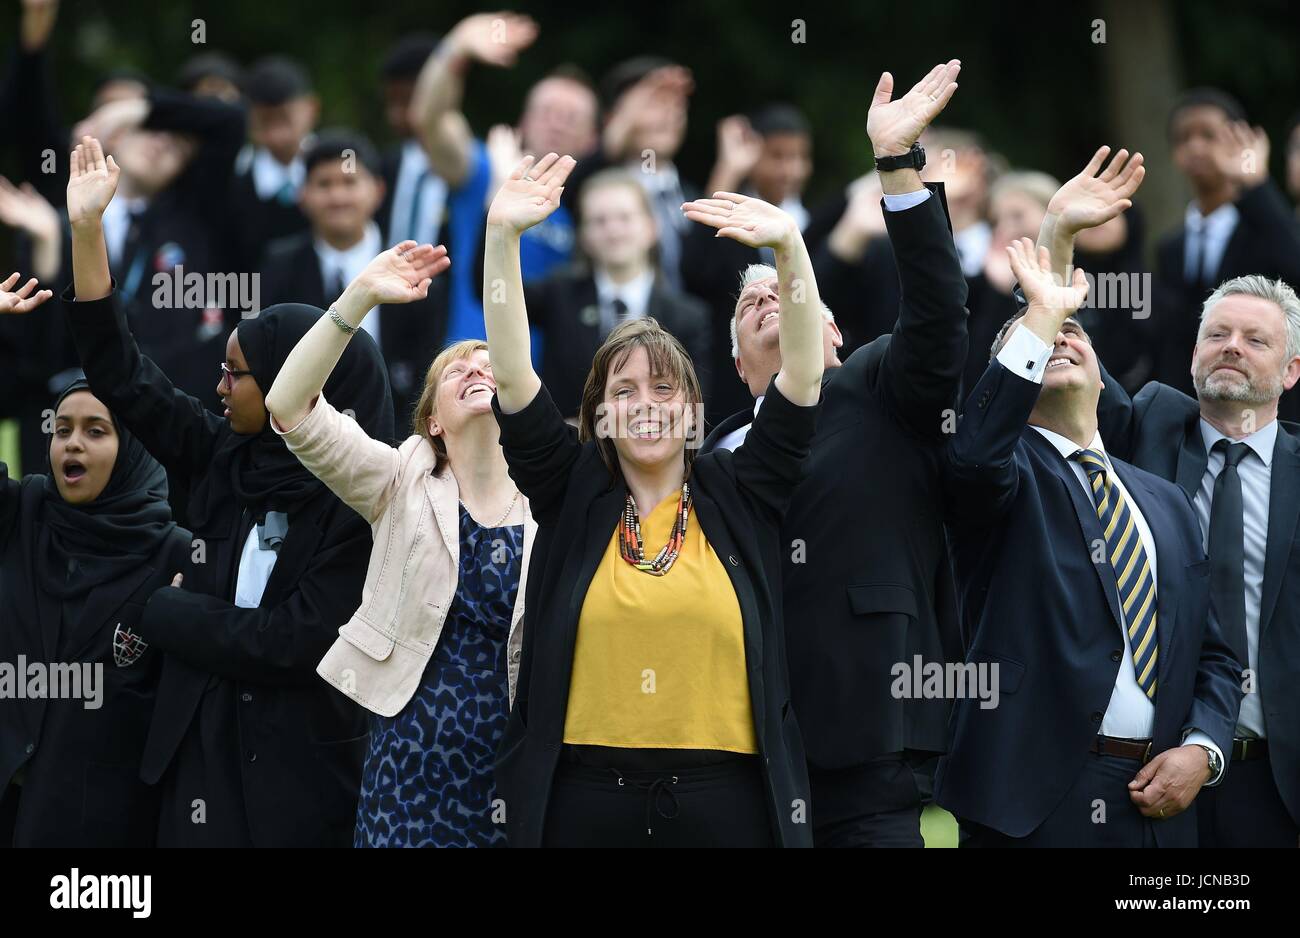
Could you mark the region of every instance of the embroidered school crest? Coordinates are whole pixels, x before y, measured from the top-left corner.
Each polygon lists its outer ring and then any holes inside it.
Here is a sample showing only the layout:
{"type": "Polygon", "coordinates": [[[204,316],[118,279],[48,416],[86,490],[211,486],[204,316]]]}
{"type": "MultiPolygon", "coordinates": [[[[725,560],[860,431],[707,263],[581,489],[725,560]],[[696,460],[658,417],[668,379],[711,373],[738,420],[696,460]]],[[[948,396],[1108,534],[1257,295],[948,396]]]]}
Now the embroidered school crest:
{"type": "Polygon", "coordinates": [[[112,643],[114,663],[119,667],[127,667],[136,662],[144,653],[148,647],[141,637],[119,622],[115,629],[112,643]]]}

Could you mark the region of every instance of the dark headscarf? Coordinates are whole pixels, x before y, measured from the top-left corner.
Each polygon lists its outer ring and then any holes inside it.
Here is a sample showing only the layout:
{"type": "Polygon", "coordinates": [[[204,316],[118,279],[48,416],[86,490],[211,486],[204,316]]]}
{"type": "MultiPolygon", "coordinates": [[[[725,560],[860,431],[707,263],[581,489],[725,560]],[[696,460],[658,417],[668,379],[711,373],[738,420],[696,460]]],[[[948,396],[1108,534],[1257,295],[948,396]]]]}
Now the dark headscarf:
{"type": "MultiPolygon", "coordinates": [[[[138,440],[125,430],[110,412],[118,437],[118,451],[108,484],[93,502],[83,505],[68,504],[57,488],[52,467],[45,477],[34,568],[40,590],[61,600],[77,599],[112,583],[113,593],[133,591],[151,571],[147,565],[173,529],[165,471],[138,440]]],[[[63,401],[74,392],[90,391],[85,379],[77,379],[62,392],[54,404],[55,414],[63,401]]]]}
{"type": "MultiPolygon", "coordinates": [[[[260,433],[253,435],[226,432],[218,440],[210,471],[196,484],[188,508],[188,524],[194,531],[221,515],[247,507],[260,524],[268,512],[292,513],[325,490],[325,485],[305,469],[267,422],[260,433]]],[[[340,410],[351,411],[360,426],[373,438],[391,441],[394,430],[393,407],[386,366],[372,336],[358,329],[323,388],[329,403],[340,410]]],[[[290,352],[323,314],[323,310],[304,304],[277,304],[238,324],[239,342],[250,371],[264,395],[269,392],[290,352]]]]}

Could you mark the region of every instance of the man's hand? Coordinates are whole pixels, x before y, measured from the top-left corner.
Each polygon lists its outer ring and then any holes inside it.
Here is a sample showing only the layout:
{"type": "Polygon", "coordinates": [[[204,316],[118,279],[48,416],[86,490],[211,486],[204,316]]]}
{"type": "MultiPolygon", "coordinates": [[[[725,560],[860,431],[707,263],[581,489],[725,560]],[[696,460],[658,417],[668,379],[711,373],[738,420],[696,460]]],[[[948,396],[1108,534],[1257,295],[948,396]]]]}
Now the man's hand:
{"type": "Polygon", "coordinates": [[[520,52],[534,42],[539,32],[538,24],[528,16],[507,12],[473,14],[457,23],[447,40],[453,53],[478,62],[499,67],[514,66],[520,52]]]}
{"type": "Polygon", "coordinates": [[[74,228],[88,224],[99,225],[102,215],[115,193],[120,171],[112,156],[105,158],[99,140],[87,136],[72,152],[70,158],[70,176],[67,191],[67,211],[70,223],[74,228]]]}
{"type": "Polygon", "coordinates": [[[632,133],[640,123],[662,123],[665,119],[662,113],[665,109],[684,109],[686,100],[693,91],[693,78],[689,69],[675,64],[653,70],[623,93],[611,111],[603,132],[602,143],[606,156],[612,160],[620,160],[630,155],[626,151],[632,133]]]}
{"type": "Polygon", "coordinates": [[[1238,121],[1221,128],[1215,142],[1215,158],[1221,172],[1235,183],[1245,189],[1252,189],[1268,180],[1268,163],[1270,147],[1267,135],[1261,127],[1251,128],[1245,121],[1238,121]]]}
{"type": "Polygon", "coordinates": [[[739,189],[761,156],[763,145],[762,138],[757,134],[744,116],[734,115],[719,121],[717,127],[717,150],[714,167],[709,182],[708,191],[739,189]]]}
{"type": "Polygon", "coordinates": [[[563,184],[576,164],[573,158],[550,153],[534,164],[533,156],[524,156],[494,197],[488,211],[487,224],[519,233],[541,222],[559,207],[563,184]]]}
{"type": "Polygon", "coordinates": [[[1099,227],[1131,207],[1131,196],[1136,192],[1144,177],[1143,157],[1139,152],[1129,156],[1127,149],[1122,149],[1105,165],[1106,156],[1111,152],[1109,146],[1102,146],[1096,152],[1084,170],[1060,187],[1049,202],[1046,214],[1055,218],[1058,231],[1063,235],[1072,237],[1081,230],[1099,227]]]}
{"type": "Polygon", "coordinates": [[[56,22],[58,10],[58,0],[22,0],[22,14],[20,32],[21,45],[24,51],[35,52],[46,45],[56,22]]]}
{"type": "Polygon", "coordinates": [[[1052,271],[1049,253],[1045,247],[1036,248],[1027,237],[1011,242],[1007,249],[1011,269],[1023,289],[1028,305],[1023,323],[1048,344],[1052,344],[1065,321],[1080,307],[1088,295],[1088,286],[1083,270],[1074,268],[1071,282],[1067,285],[1052,271]]]}
{"type": "Polygon", "coordinates": [[[827,240],[827,246],[837,258],[846,263],[857,263],[862,259],[870,241],[888,234],[882,206],[882,188],[876,173],[871,173],[850,184],[846,209],[827,240]]]}
{"type": "Polygon", "coordinates": [[[451,262],[443,245],[418,244],[413,240],[407,240],[377,255],[349,285],[349,289],[357,291],[367,310],[379,305],[408,303],[426,297],[432,279],[448,269],[451,262]]]}
{"type": "Polygon", "coordinates": [[[716,237],[726,237],[751,247],[767,247],[776,248],[786,245],[800,236],[798,225],[788,213],[760,199],[718,190],[712,198],[695,200],[683,204],[681,208],[688,219],[717,229],[716,237]]]}
{"type": "Polygon", "coordinates": [[[1144,816],[1160,819],[1173,817],[1189,807],[1203,785],[1209,781],[1210,776],[1206,752],[1202,746],[1192,744],[1166,750],[1149,761],[1128,784],[1131,799],[1144,816]]]}
{"type": "Polygon", "coordinates": [[[58,239],[60,232],[60,219],[57,211],[28,183],[24,182],[20,187],[16,187],[7,179],[0,175],[0,223],[27,232],[35,241],[46,242],[58,239]]]}
{"type": "Polygon", "coordinates": [[[918,139],[923,131],[944,108],[958,87],[955,80],[961,68],[959,60],[954,59],[945,64],[937,65],[903,97],[891,101],[894,84],[892,75],[887,71],[881,74],[867,117],[867,132],[877,157],[905,155],[918,139]]]}
{"type": "Polygon", "coordinates": [[[36,278],[32,278],[18,290],[13,290],[19,279],[19,273],[15,272],[0,283],[0,314],[12,314],[26,313],[40,305],[52,296],[52,291],[45,289],[32,293],[38,282],[36,278]]]}

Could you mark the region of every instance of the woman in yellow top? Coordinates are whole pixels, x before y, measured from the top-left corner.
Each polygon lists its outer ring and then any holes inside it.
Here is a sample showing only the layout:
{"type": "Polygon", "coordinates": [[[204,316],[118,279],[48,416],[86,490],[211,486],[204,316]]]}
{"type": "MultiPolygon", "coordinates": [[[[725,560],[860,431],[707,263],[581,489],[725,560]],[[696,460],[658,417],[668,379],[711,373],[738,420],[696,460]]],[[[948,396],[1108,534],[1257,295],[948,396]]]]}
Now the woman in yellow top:
{"type": "Polygon", "coordinates": [[[781,305],[754,328],[778,329],[783,364],[742,447],[695,457],[703,432],[700,388],[689,355],[652,319],[631,320],[615,328],[597,351],[584,388],[577,431],[567,425],[532,367],[519,257],[519,235],[554,211],[574,160],[549,154],[536,163],[525,157],[495,197],[488,214],[484,279],[485,320],[497,387],[493,401],[508,467],[539,523],[527,588],[523,655],[516,698],[496,762],[510,845],[671,846],[812,846],[803,745],[789,704],[780,597],[780,520],[800,478],[815,424],[824,360],[822,310],[807,250],[792,217],[763,201],[725,192],[682,206],[687,216],[747,245],[775,250],[781,305]]]}

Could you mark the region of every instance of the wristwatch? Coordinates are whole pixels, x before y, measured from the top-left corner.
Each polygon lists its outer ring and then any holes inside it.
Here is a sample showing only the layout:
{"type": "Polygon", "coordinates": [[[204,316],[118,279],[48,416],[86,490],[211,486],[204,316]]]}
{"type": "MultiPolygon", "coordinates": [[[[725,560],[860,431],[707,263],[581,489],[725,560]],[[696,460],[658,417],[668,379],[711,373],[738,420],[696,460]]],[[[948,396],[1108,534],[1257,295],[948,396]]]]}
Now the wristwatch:
{"type": "Polygon", "coordinates": [[[1210,773],[1210,781],[1213,781],[1219,774],[1222,764],[1221,758],[1215,750],[1207,746],[1200,744],[1196,744],[1205,750],[1207,757],[1207,762],[1210,773]]]}
{"type": "Polygon", "coordinates": [[[875,167],[878,172],[894,171],[899,169],[912,168],[919,172],[926,164],[926,157],[924,148],[918,143],[914,143],[906,154],[895,156],[875,156],[875,167]]]}

